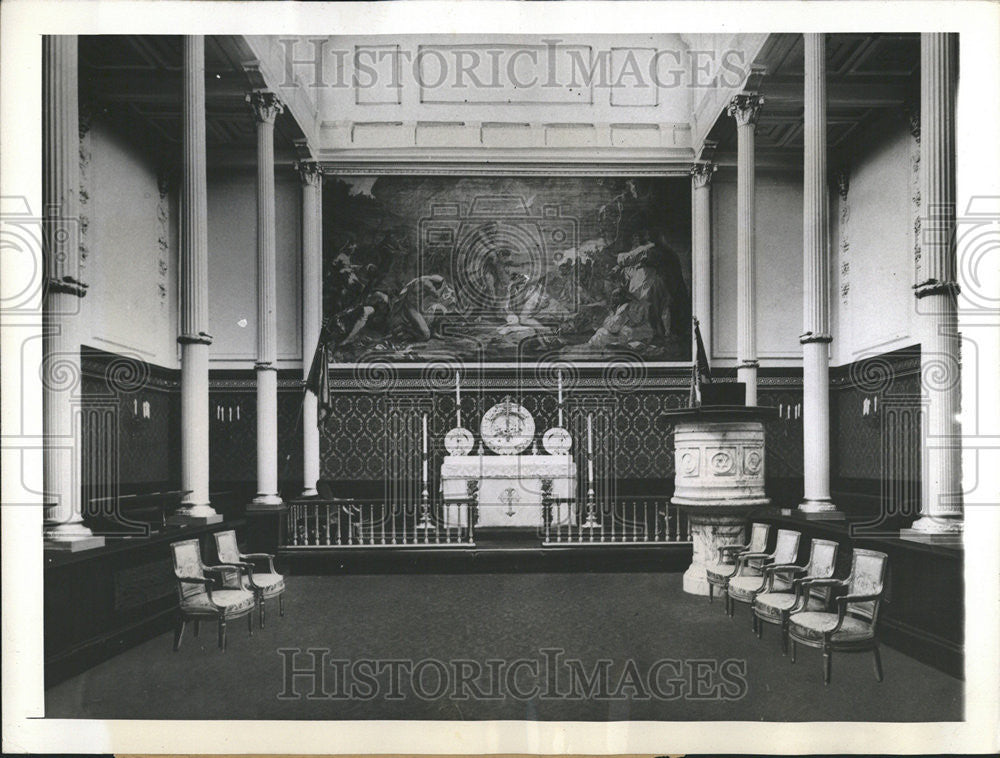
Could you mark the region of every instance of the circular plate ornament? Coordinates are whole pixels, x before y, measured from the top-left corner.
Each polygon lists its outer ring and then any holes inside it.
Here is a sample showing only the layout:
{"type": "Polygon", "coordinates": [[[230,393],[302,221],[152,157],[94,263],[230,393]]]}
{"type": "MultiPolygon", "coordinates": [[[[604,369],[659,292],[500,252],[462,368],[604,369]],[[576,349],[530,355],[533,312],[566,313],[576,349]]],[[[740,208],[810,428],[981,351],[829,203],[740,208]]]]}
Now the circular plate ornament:
{"type": "Polygon", "coordinates": [[[467,455],[472,449],[474,445],[474,437],[471,431],[461,427],[457,427],[452,429],[445,435],[444,442],[445,447],[449,455],[467,455]]]}
{"type": "Polygon", "coordinates": [[[567,429],[560,427],[554,427],[547,430],[543,436],[542,443],[545,450],[551,455],[563,455],[569,452],[572,446],[572,437],[567,429]]]}
{"type": "Polygon", "coordinates": [[[535,432],[535,425],[533,417],[525,408],[506,397],[503,401],[490,408],[483,416],[480,431],[483,442],[493,452],[502,455],[519,454],[531,445],[535,432]]]}

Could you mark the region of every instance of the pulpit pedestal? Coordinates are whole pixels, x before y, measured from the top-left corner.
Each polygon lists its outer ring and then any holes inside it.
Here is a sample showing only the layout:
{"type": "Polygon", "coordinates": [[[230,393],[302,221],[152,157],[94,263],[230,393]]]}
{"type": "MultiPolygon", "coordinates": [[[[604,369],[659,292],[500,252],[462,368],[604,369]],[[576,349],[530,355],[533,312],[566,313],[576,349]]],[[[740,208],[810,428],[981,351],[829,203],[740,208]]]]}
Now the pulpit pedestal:
{"type": "Polygon", "coordinates": [[[691,594],[709,595],[705,564],[716,561],[718,546],[743,543],[745,537],[745,520],[752,509],[771,504],[765,493],[765,446],[764,419],[777,416],[774,408],[739,406],[705,406],[669,411],[664,414],[674,425],[675,469],[675,491],[671,502],[687,510],[693,545],[692,563],[683,576],[683,590],[691,594]]]}

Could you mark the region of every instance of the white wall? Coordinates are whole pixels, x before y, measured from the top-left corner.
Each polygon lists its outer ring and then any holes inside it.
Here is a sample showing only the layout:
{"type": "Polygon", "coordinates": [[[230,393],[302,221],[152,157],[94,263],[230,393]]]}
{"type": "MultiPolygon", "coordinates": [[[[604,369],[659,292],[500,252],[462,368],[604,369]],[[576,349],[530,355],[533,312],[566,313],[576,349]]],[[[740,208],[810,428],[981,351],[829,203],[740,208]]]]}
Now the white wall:
{"type": "MultiPolygon", "coordinates": [[[[801,176],[759,172],[756,176],[756,306],[758,358],[762,366],[788,365],[801,362],[801,350],[798,338],[802,331],[802,215],[803,201],[801,176]]],[[[713,315],[711,357],[723,365],[735,365],[737,329],[736,307],[737,283],[737,195],[735,169],[719,169],[712,181],[712,311],[713,315]]]]}
{"type": "Polygon", "coordinates": [[[835,193],[831,218],[831,294],[834,365],[842,365],[875,353],[886,352],[915,344],[912,321],[915,304],[912,287],[915,278],[913,221],[915,217],[914,192],[917,188],[912,159],[918,147],[906,124],[898,117],[875,125],[857,139],[858,148],[849,165],[849,187],[846,200],[835,193]]]}
{"type": "Polygon", "coordinates": [[[86,227],[83,236],[86,257],[82,264],[82,278],[90,287],[81,302],[82,342],[95,348],[134,356],[150,363],[170,368],[177,368],[177,269],[178,251],[176,188],[171,186],[166,197],[161,198],[154,162],[147,154],[95,118],[83,142],[84,159],[81,168],[81,183],[87,195],[80,208],[86,227]]]}
{"type": "MultiPolygon", "coordinates": [[[[257,280],[256,201],[255,171],[251,169],[215,171],[208,178],[209,309],[209,332],[215,337],[209,353],[213,368],[251,368],[256,356],[256,284],[257,280]]],[[[278,360],[280,367],[296,367],[301,365],[301,270],[300,266],[301,188],[299,180],[291,169],[278,167],[276,172],[277,324],[278,360]]]]}

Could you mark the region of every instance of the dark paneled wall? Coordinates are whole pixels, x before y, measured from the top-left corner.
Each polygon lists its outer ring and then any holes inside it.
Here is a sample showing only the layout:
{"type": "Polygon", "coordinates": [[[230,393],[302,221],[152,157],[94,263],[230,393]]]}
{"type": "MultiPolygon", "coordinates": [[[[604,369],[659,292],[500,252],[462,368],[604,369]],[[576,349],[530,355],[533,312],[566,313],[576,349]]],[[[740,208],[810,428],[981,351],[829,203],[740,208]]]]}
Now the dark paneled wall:
{"type": "Polygon", "coordinates": [[[907,520],[916,516],[919,504],[920,476],[920,351],[918,346],[869,357],[831,371],[832,486],[835,501],[848,511],[884,514],[887,518],[907,520]]]}

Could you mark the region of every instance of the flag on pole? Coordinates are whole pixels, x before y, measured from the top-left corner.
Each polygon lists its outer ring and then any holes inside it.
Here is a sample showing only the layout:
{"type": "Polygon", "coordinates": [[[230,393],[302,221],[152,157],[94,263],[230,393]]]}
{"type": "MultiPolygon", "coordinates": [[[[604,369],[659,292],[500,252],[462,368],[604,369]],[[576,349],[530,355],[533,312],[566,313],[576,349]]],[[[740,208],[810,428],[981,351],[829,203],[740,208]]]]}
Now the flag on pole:
{"type": "Polygon", "coordinates": [[[317,345],[312,361],[306,383],[306,388],[315,394],[318,400],[317,420],[321,423],[332,410],[332,401],[329,386],[329,354],[326,342],[328,322],[324,319],[317,345]]]}
{"type": "Polygon", "coordinates": [[[699,322],[697,318],[693,318],[694,327],[697,349],[697,353],[696,368],[698,376],[701,382],[708,383],[712,383],[711,371],[707,354],[700,330],[699,322]]]}

